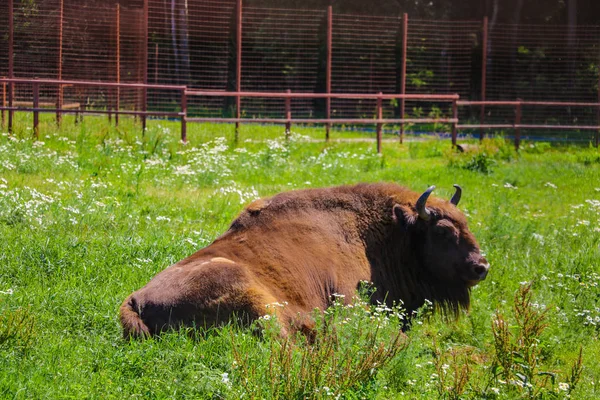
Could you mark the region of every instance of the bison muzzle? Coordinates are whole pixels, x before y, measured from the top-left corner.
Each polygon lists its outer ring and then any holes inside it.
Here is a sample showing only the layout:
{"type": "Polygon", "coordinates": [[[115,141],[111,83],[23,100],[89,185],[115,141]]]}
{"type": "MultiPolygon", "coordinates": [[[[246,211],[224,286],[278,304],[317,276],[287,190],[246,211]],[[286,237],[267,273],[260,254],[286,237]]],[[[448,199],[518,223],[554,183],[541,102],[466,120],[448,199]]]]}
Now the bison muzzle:
{"type": "Polygon", "coordinates": [[[487,277],[489,266],[467,224],[465,217],[457,208],[462,193],[459,186],[450,202],[430,197],[433,186],[421,195],[395,184],[379,183],[293,191],[258,200],[249,205],[233,222],[228,230],[207,247],[158,273],[148,284],[128,297],[120,308],[120,317],[125,337],[155,335],[166,329],[183,327],[211,327],[226,323],[235,317],[246,324],[266,314],[276,313],[284,335],[292,331],[310,329],[310,313],[314,308],[326,309],[331,303],[333,294],[344,294],[346,299],[352,298],[361,281],[371,281],[376,290],[372,300],[392,304],[401,301],[409,313],[420,307],[428,300],[447,312],[456,313],[462,308],[468,308],[470,288],[487,277]],[[281,303],[287,306],[266,309],[272,303],[281,303]]]}

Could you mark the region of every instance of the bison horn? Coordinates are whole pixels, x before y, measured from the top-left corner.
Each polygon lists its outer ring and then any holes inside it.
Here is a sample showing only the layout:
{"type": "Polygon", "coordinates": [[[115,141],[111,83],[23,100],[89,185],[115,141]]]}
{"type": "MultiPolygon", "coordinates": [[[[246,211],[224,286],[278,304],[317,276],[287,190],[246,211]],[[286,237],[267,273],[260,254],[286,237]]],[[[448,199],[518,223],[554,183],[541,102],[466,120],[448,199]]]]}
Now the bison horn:
{"type": "Polygon", "coordinates": [[[453,205],[457,206],[461,198],[462,193],[462,189],[459,185],[455,184],[453,185],[456,190],[450,201],[453,205]]]}
{"type": "Polygon", "coordinates": [[[429,220],[431,215],[429,211],[426,207],[426,203],[428,198],[435,188],[435,186],[430,186],[419,198],[417,201],[415,206],[417,211],[420,218],[424,220],[429,220]]]}

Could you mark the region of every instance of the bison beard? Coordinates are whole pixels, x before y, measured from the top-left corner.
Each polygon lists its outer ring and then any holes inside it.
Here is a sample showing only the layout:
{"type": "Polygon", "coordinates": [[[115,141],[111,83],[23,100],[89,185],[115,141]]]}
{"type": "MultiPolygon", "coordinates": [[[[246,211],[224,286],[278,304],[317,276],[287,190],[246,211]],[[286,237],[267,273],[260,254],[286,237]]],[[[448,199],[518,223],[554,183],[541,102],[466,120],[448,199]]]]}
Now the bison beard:
{"type": "Polygon", "coordinates": [[[311,330],[309,314],[315,308],[326,309],[334,293],[343,294],[347,300],[353,296],[361,281],[371,281],[376,289],[373,300],[392,304],[401,300],[409,313],[418,308],[428,299],[443,310],[454,313],[469,306],[469,289],[486,277],[489,266],[467,226],[465,216],[456,208],[461,192],[459,187],[450,202],[429,197],[434,186],[421,195],[394,184],[380,183],[294,191],[255,201],[243,211],[224,234],[207,247],[160,272],[144,287],[130,295],[120,308],[120,317],[125,337],[154,335],[166,329],[184,326],[207,327],[226,323],[234,316],[247,324],[263,315],[274,312],[282,323],[282,335],[297,330],[311,330]],[[287,303],[286,307],[267,310],[267,304],[287,303]]]}

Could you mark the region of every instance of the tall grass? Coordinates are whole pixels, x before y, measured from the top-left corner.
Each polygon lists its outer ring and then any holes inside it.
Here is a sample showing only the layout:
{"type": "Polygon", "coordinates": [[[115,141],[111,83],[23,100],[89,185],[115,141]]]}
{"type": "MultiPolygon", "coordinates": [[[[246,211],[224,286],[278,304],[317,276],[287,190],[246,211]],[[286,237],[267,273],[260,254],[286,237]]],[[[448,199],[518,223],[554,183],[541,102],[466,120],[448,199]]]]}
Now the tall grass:
{"type": "Polygon", "coordinates": [[[375,154],[373,142],[323,142],[321,130],[301,129],[286,140],[280,127],[245,127],[236,145],[230,125],[190,125],[189,144],[179,142],[177,123],[151,121],[144,137],[127,118],[118,130],[91,116],[80,125],[65,123],[59,132],[49,120],[43,123],[39,142],[31,141],[31,131],[20,121],[14,135],[0,135],[0,398],[336,398],[582,398],[599,398],[600,369],[600,308],[598,298],[600,279],[600,168],[597,149],[526,142],[518,155],[509,143],[490,139],[472,153],[455,154],[444,141],[384,142],[383,155],[375,154]],[[460,205],[492,266],[488,279],[472,290],[472,309],[455,321],[422,310],[404,336],[396,310],[377,310],[377,306],[337,307],[313,316],[318,327],[313,336],[283,339],[270,319],[250,331],[231,326],[194,335],[176,331],[144,342],[122,340],[116,312],[122,300],[163,268],[205,246],[226,229],[241,208],[253,199],[291,189],[380,180],[398,182],[418,191],[436,183],[435,196],[450,198],[453,183],[460,183],[465,191],[460,205]]]}
{"type": "Polygon", "coordinates": [[[262,398],[301,399],[305,398],[338,397],[347,393],[368,394],[374,386],[378,372],[393,360],[395,356],[406,348],[407,340],[402,330],[406,318],[401,307],[389,308],[383,305],[372,306],[366,302],[367,298],[358,296],[345,306],[338,295],[334,300],[332,306],[323,312],[316,310],[313,316],[315,323],[314,332],[308,335],[301,333],[292,337],[281,338],[278,321],[271,318],[263,318],[260,322],[264,339],[269,346],[264,346],[261,351],[249,354],[243,350],[243,345],[232,334],[232,348],[234,356],[234,376],[241,385],[240,397],[262,398]]]}

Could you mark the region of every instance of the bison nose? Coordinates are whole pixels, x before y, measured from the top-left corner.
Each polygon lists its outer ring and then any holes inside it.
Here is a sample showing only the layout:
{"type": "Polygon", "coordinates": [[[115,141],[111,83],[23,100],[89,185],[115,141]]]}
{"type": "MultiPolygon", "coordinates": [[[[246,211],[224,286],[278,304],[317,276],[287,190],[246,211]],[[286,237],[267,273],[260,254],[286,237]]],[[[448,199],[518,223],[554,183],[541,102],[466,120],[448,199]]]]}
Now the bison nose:
{"type": "Polygon", "coordinates": [[[474,272],[476,276],[478,276],[479,280],[484,280],[486,277],[488,273],[489,269],[489,263],[485,262],[486,263],[482,263],[476,264],[473,268],[473,272],[474,272]]]}

